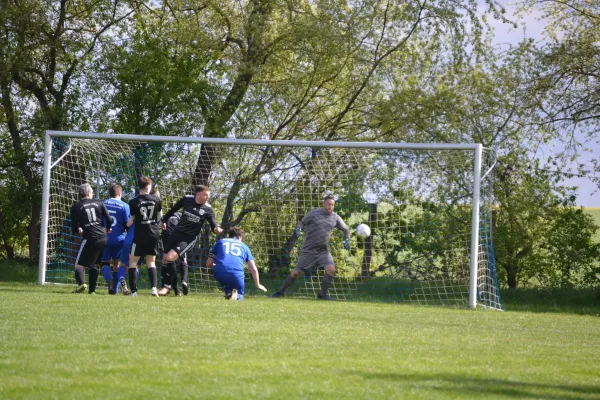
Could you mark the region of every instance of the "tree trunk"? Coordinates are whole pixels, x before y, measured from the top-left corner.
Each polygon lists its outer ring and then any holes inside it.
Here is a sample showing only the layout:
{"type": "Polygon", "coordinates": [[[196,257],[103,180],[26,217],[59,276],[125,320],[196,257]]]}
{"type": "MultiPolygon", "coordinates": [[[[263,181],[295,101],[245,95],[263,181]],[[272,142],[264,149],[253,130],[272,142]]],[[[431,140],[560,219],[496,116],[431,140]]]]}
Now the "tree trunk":
{"type": "Polygon", "coordinates": [[[40,238],[41,204],[38,202],[34,202],[32,206],[31,213],[31,219],[29,223],[27,228],[28,234],[28,238],[29,258],[36,260],[39,256],[40,246],[40,238]]]}
{"type": "Polygon", "coordinates": [[[509,288],[513,289],[517,288],[517,284],[518,284],[516,273],[517,269],[516,268],[508,267],[510,268],[506,268],[507,274],[507,279],[509,288]]]}
{"type": "Polygon", "coordinates": [[[7,259],[11,260],[14,259],[15,255],[14,251],[14,247],[8,244],[8,243],[5,239],[4,244],[2,247],[5,249],[7,255],[7,259]]]}

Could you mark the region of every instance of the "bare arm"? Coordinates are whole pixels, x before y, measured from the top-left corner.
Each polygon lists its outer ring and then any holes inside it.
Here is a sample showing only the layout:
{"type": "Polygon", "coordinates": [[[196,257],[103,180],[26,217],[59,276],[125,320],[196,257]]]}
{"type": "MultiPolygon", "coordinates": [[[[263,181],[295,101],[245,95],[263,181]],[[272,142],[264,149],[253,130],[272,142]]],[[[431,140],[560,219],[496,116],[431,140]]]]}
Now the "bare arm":
{"type": "Polygon", "coordinates": [[[207,267],[205,268],[213,268],[214,264],[214,258],[210,257],[209,257],[206,262],[205,266],[207,267]]]}
{"type": "Polygon", "coordinates": [[[265,287],[260,284],[258,271],[256,266],[253,260],[249,260],[247,263],[256,287],[260,290],[264,292],[268,291],[265,287]]]}

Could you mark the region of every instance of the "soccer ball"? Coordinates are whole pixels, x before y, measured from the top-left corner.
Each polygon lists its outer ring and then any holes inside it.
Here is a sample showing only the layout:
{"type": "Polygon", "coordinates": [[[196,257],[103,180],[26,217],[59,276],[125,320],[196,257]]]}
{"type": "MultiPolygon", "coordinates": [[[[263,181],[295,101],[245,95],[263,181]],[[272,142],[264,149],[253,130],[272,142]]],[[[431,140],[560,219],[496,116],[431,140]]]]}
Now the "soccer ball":
{"type": "Polygon", "coordinates": [[[371,230],[369,226],[365,224],[360,224],[356,227],[356,231],[357,235],[363,238],[370,236],[371,232],[371,230]]]}

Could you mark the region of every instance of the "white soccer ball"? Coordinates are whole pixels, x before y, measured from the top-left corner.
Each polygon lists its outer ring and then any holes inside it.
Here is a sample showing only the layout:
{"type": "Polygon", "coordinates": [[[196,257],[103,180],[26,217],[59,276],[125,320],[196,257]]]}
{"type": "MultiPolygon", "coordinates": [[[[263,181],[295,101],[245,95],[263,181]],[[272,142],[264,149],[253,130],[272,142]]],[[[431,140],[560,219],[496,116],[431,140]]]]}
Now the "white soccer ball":
{"type": "Polygon", "coordinates": [[[370,236],[371,232],[371,230],[369,226],[365,224],[360,224],[356,227],[356,231],[357,235],[363,238],[370,236]]]}

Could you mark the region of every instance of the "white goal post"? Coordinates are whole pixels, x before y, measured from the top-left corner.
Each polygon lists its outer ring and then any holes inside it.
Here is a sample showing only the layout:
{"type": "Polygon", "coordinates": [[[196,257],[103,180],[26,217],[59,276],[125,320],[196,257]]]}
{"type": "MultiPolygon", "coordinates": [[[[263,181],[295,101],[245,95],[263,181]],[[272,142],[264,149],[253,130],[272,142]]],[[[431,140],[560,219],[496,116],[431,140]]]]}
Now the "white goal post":
{"type": "MultiPolygon", "coordinates": [[[[474,309],[478,304],[487,308],[502,309],[495,267],[492,237],[492,170],[496,162],[495,153],[478,144],[393,143],[223,139],[190,137],[47,131],[45,138],[40,249],[38,283],[71,283],[71,254],[78,241],[68,233],[68,210],[76,199],[76,185],[86,182],[92,184],[96,196],[106,200],[108,186],[115,182],[123,185],[125,201],[135,195],[134,183],[139,175],[146,174],[157,183],[166,210],[180,197],[190,193],[195,184],[210,184],[212,192],[211,202],[219,222],[225,227],[239,226],[244,229],[260,270],[273,291],[293,266],[302,238],[293,237],[293,227],[306,211],[320,206],[323,196],[332,195],[337,198],[336,209],[352,230],[352,252],[341,251],[341,234],[334,233],[330,247],[338,270],[332,291],[339,299],[412,301],[422,304],[464,305],[474,309]],[[357,238],[354,229],[359,223],[370,224],[373,235],[365,239],[357,238]]],[[[192,291],[216,291],[216,284],[200,263],[216,238],[207,233],[199,243],[191,275],[192,291]]],[[[308,273],[295,295],[313,295],[318,288],[319,270],[312,276],[308,273]]]]}

